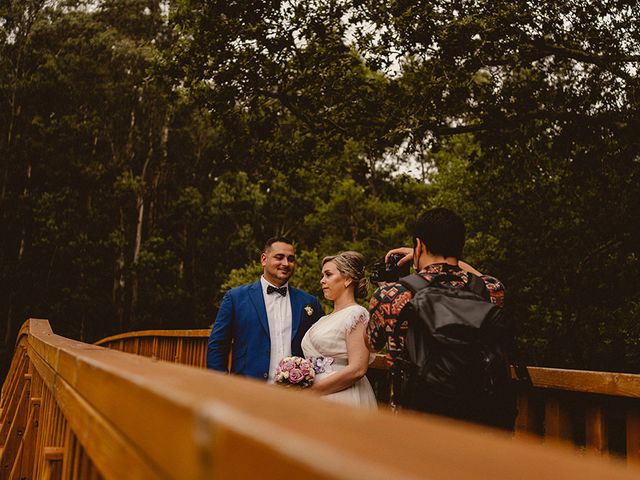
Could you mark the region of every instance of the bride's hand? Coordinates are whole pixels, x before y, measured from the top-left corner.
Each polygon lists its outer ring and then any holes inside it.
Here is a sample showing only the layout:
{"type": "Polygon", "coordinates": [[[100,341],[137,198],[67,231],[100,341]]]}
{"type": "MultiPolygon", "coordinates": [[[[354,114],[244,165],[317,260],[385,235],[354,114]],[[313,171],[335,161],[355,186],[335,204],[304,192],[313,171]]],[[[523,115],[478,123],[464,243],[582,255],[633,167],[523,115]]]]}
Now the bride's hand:
{"type": "Polygon", "coordinates": [[[385,263],[388,262],[390,256],[394,254],[398,254],[405,255],[398,261],[397,266],[401,266],[409,262],[413,261],[413,248],[409,247],[400,247],[389,250],[386,254],[385,257],[385,263]]]}

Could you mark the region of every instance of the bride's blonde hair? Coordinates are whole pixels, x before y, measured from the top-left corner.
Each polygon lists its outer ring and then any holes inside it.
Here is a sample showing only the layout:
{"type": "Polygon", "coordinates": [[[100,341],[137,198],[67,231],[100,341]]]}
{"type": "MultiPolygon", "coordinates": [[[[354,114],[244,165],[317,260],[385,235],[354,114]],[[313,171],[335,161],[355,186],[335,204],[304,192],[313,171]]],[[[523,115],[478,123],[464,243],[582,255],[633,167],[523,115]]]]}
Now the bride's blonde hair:
{"type": "Polygon", "coordinates": [[[323,257],[322,266],[331,261],[335,263],[337,269],[342,276],[353,279],[354,292],[355,298],[367,295],[369,282],[365,276],[365,260],[363,255],[355,251],[346,251],[335,255],[323,257]]]}

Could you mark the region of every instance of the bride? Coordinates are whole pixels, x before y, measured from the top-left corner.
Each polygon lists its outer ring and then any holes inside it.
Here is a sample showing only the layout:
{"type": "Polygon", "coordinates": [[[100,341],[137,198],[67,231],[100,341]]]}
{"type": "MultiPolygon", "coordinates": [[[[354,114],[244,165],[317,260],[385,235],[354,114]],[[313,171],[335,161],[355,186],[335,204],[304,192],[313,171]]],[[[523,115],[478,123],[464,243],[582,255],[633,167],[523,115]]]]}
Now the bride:
{"type": "Polygon", "coordinates": [[[315,392],[333,401],[372,408],[376,408],[376,400],[371,386],[365,375],[374,356],[370,354],[364,342],[363,334],[369,318],[368,310],[356,303],[355,297],[367,294],[367,281],[364,275],[364,258],[359,252],[347,251],[333,256],[325,257],[322,262],[322,274],[321,285],[325,298],[333,302],[334,308],[332,313],[321,318],[309,329],[302,341],[302,348],[306,358],[312,358],[315,365],[320,365],[324,372],[318,373],[310,390],[315,392]]]}

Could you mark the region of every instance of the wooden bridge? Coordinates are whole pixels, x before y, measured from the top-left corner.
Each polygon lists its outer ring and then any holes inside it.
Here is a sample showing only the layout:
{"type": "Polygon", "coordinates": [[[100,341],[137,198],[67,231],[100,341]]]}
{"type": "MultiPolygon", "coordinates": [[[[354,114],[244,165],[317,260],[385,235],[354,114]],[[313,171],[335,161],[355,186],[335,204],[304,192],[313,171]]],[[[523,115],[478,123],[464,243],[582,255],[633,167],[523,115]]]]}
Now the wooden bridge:
{"type": "MultiPolygon", "coordinates": [[[[233,479],[237,478],[320,479],[539,479],[543,478],[630,479],[640,476],[640,375],[529,368],[535,386],[521,390],[517,432],[513,435],[430,416],[407,413],[394,414],[383,406],[376,413],[325,401],[306,391],[294,391],[204,370],[207,330],[135,332],[108,338],[93,346],[55,335],[46,320],[30,319],[22,327],[0,402],[0,479],[75,478],[79,479],[233,479]]],[[[384,379],[383,362],[375,362],[371,374],[384,379]]]]}

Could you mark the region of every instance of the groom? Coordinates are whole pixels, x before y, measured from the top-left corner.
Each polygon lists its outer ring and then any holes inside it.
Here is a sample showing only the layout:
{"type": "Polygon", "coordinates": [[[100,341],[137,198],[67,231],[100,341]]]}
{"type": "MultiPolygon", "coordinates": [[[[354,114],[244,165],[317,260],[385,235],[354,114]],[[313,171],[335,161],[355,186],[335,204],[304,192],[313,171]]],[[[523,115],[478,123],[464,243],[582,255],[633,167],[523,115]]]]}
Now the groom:
{"type": "Polygon", "coordinates": [[[276,237],[268,240],[261,256],[263,274],[257,282],[232,289],[226,292],[222,301],[208,341],[207,368],[227,372],[229,364],[229,350],[232,354],[230,372],[273,382],[279,361],[286,356],[302,356],[301,341],[308,328],[324,314],[317,298],[301,290],[287,286],[295,268],[295,252],[292,243],[284,237],[276,237]]]}

